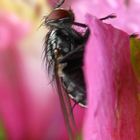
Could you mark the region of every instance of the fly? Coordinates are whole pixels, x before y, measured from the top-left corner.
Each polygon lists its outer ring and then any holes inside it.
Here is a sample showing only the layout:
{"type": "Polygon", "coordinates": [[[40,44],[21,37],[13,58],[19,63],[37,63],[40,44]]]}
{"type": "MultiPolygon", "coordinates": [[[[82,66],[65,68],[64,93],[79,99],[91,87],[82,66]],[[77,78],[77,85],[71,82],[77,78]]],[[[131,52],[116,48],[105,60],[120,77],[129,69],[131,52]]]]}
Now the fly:
{"type": "MultiPolygon", "coordinates": [[[[87,104],[87,100],[86,87],[82,68],[83,64],[83,57],[85,46],[90,35],[90,30],[88,26],[88,25],[82,23],[76,22],[75,23],[75,19],[73,11],[60,8],[61,6],[64,2],[64,0],[60,0],[50,14],[46,17],[44,22],[45,26],[49,28],[49,31],[46,36],[45,41],[45,50],[44,48],[46,62],[47,62],[48,71],[53,73],[52,74],[52,78],[56,85],[62,109],[69,134],[70,139],[74,139],[72,137],[71,125],[70,122],[75,122],[73,121],[73,117],[69,118],[69,116],[71,113],[71,107],[69,98],[70,96],[75,103],[75,104],[79,104],[80,106],[85,107],[87,104]],[[76,27],[81,29],[85,31],[83,33],[77,30],[76,31],[76,27]]],[[[108,18],[113,18],[116,16],[112,14],[106,17],[100,19],[100,20],[104,20],[108,18]]]]}

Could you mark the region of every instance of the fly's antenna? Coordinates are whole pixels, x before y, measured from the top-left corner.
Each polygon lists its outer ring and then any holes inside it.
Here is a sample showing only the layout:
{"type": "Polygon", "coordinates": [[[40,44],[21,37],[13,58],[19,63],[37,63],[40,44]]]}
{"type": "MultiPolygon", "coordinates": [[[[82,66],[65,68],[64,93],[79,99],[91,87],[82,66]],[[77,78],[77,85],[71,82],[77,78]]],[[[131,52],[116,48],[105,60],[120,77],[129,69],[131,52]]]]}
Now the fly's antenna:
{"type": "Polygon", "coordinates": [[[56,5],[54,9],[61,7],[65,1],[66,0],[59,0],[59,1],[56,5]]]}

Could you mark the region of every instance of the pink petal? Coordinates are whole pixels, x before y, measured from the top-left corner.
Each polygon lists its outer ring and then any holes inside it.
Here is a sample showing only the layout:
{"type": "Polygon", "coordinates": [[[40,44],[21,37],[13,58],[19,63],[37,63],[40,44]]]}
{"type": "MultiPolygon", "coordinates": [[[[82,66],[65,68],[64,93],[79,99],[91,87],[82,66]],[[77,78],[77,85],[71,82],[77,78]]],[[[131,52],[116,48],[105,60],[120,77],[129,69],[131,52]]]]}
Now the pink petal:
{"type": "Polygon", "coordinates": [[[137,89],[137,85],[131,65],[130,60],[129,36],[124,32],[115,28],[108,24],[103,23],[99,20],[93,17],[88,16],[88,25],[90,26],[91,32],[90,38],[86,48],[85,59],[85,76],[87,85],[88,99],[88,108],[86,114],[84,129],[84,140],[138,140],[140,131],[140,116],[139,112],[140,106],[137,95],[138,94],[137,89]]]}
{"type": "Polygon", "coordinates": [[[1,41],[0,45],[0,49],[3,49],[13,45],[13,46],[18,44],[18,43],[25,35],[30,30],[30,26],[28,22],[22,21],[16,16],[14,14],[6,12],[0,11],[0,43],[1,41]]]}
{"type": "Polygon", "coordinates": [[[92,16],[96,16],[99,18],[104,17],[107,15],[114,13],[117,15],[117,18],[113,19],[106,20],[105,22],[109,23],[116,27],[124,30],[130,33],[136,32],[140,33],[140,28],[139,23],[140,25],[140,19],[138,14],[140,11],[140,2],[137,0],[99,0],[89,0],[91,1],[83,0],[76,0],[75,2],[74,0],[71,6],[75,14],[76,18],[76,20],[80,22],[84,22],[85,20],[85,15],[88,13],[92,15],[92,16]]]}
{"type": "MultiPolygon", "coordinates": [[[[1,115],[0,119],[2,119],[6,133],[7,140],[64,140],[68,140],[68,138],[64,123],[62,114],[60,108],[59,102],[58,95],[51,90],[47,80],[47,71],[43,69],[42,62],[42,58],[39,59],[30,53],[29,54],[25,53],[23,47],[20,51],[18,44],[20,40],[25,34],[28,28],[24,28],[26,27],[24,22],[20,20],[14,15],[6,13],[0,13],[0,33],[3,33],[4,36],[0,36],[0,42],[1,40],[0,49],[0,111],[1,115]]],[[[78,122],[82,120],[78,117],[78,122]]]]}
{"type": "Polygon", "coordinates": [[[27,114],[25,110],[25,93],[29,91],[25,89],[27,88],[26,87],[23,81],[22,68],[22,64],[21,55],[18,50],[16,46],[20,40],[25,34],[27,31],[24,27],[24,22],[21,24],[19,19],[14,15],[9,13],[0,11],[0,63],[0,107],[1,117],[4,122],[7,134],[7,138],[12,140],[13,139],[15,140],[22,139],[23,136],[25,139],[25,119],[27,114]]]}

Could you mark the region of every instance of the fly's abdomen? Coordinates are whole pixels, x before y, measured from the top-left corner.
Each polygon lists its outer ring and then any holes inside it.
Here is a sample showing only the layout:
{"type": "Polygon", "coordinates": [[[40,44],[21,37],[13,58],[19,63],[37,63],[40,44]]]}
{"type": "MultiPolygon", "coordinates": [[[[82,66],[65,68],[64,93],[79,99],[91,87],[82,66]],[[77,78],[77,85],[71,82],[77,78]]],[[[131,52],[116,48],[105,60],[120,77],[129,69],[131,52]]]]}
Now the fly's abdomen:
{"type": "Polygon", "coordinates": [[[62,73],[63,73],[61,77],[61,81],[65,90],[68,94],[74,101],[78,103],[82,106],[85,106],[86,104],[86,92],[84,79],[83,74],[82,68],[79,68],[81,67],[75,69],[71,68],[72,69],[67,68],[70,66],[66,65],[67,66],[63,69],[62,73]]]}
{"type": "Polygon", "coordinates": [[[76,38],[76,39],[72,36],[73,32],[61,29],[53,29],[50,33],[47,40],[47,56],[49,64],[50,64],[49,67],[51,67],[54,73],[54,69],[56,70],[55,72],[57,72],[60,79],[61,79],[61,83],[64,88],[64,89],[66,92],[74,101],[82,106],[85,106],[86,104],[86,91],[84,78],[82,68],[83,62],[82,64],[83,58],[83,45],[79,44],[77,37],[76,38]],[[78,49],[79,47],[78,51],[75,51],[77,47],[78,49]]]}

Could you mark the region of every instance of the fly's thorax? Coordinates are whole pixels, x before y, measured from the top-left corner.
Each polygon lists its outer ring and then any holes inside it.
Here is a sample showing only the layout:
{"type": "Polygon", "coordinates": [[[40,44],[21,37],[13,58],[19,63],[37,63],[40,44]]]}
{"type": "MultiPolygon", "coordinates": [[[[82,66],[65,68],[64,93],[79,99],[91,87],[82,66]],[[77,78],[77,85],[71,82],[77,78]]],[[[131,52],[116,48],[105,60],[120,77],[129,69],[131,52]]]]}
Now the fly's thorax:
{"type": "Polygon", "coordinates": [[[71,51],[73,47],[72,41],[71,40],[71,36],[69,36],[69,32],[65,30],[62,30],[57,28],[57,29],[52,30],[51,35],[50,33],[50,38],[48,43],[49,45],[48,49],[52,50],[51,51],[50,54],[51,52],[52,57],[58,55],[56,56],[60,55],[58,56],[64,56],[70,52],[71,52],[71,51]]]}

